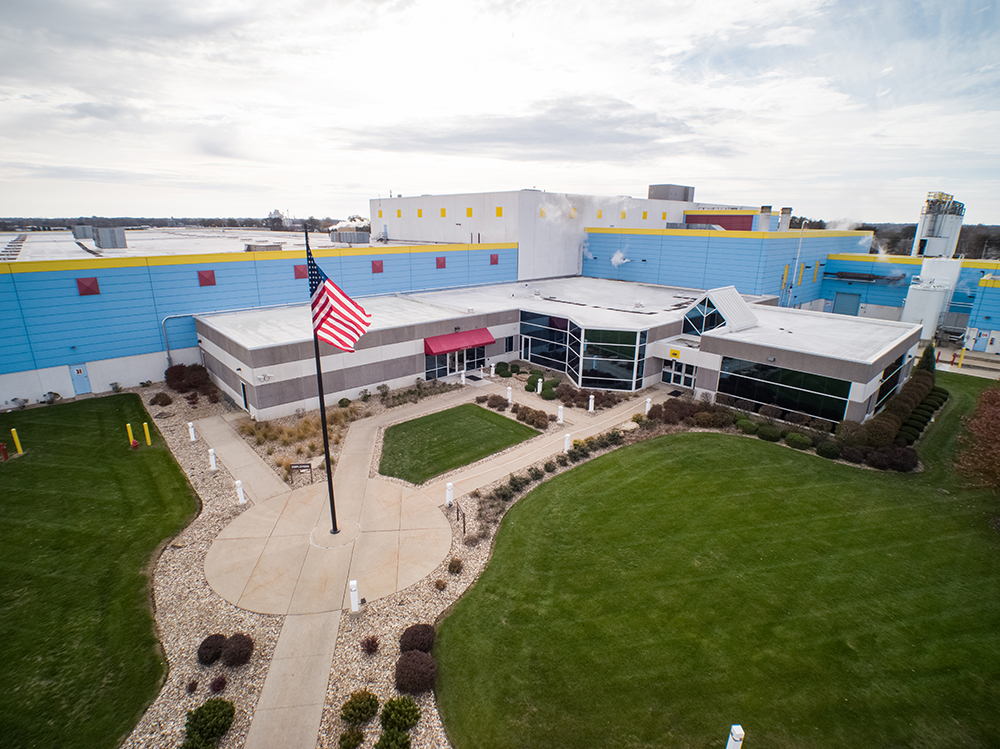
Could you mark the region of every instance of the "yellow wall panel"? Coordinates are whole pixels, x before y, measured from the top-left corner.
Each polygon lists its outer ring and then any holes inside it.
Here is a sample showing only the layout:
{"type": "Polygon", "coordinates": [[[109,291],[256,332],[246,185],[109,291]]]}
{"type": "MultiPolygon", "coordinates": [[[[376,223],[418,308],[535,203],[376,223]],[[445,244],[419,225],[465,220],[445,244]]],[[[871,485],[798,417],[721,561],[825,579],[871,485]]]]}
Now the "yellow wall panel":
{"type": "Polygon", "coordinates": [[[401,209],[397,209],[397,218],[401,218],[401,209]]]}
{"type": "Polygon", "coordinates": [[[661,220],[665,221],[667,216],[667,215],[665,211],[662,213],[661,220]]]}
{"type": "Polygon", "coordinates": [[[381,208],[378,212],[378,217],[381,218],[383,217],[383,214],[381,208]]]}
{"type": "Polygon", "coordinates": [[[623,220],[625,220],[626,216],[626,211],[624,210],[623,209],[620,213],[620,218],[623,220]]]}
{"type": "Polygon", "coordinates": [[[543,218],[546,217],[546,212],[544,207],[539,208],[539,217],[543,218]]]}
{"type": "Polygon", "coordinates": [[[602,210],[600,209],[598,209],[596,218],[599,219],[603,218],[602,217],[602,210]]]}
{"type": "Polygon", "coordinates": [[[575,218],[576,216],[576,208],[571,206],[570,211],[570,218],[575,218]]]}
{"type": "Polygon", "coordinates": [[[417,212],[417,218],[422,217],[422,209],[418,209],[417,212]]]}
{"type": "Polygon", "coordinates": [[[643,211],[642,214],[642,218],[643,220],[647,220],[647,211],[643,211]]]}
{"type": "Polygon", "coordinates": [[[498,206],[497,208],[496,206],[496,217],[502,217],[503,215],[503,210],[502,206],[498,206]]]}
{"type": "Polygon", "coordinates": [[[446,216],[446,210],[445,208],[441,208],[440,210],[440,214],[442,218],[445,218],[446,216]]]}
{"type": "Polygon", "coordinates": [[[467,207],[466,212],[466,216],[468,217],[472,217],[473,215],[473,210],[471,207],[467,207]]]}

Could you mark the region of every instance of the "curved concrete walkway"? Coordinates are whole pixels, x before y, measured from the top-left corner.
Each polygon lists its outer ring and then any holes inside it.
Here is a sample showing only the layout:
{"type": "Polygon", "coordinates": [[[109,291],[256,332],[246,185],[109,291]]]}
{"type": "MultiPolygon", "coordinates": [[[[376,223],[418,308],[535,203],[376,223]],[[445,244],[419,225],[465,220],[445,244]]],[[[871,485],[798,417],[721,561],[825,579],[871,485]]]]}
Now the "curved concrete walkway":
{"type": "MultiPolygon", "coordinates": [[[[291,491],[230,425],[243,414],[198,421],[197,431],[236,478],[240,479],[254,504],[221,532],[206,555],[205,575],[212,588],[233,605],[261,613],[286,615],[244,748],[313,749],[316,744],[342,609],[349,608],[348,580],[359,580],[359,594],[372,601],[417,583],[439,565],[451,549],[451,528],[443,512],[446,481],[452,481],[457,497],[561,452],[566,434],[581,439],[606,430],[643,410],[643,402],[632,401],[598,415],[567,409],[566,414],[574,423],[564,424],[512,450],[417,488],[369,476],[378,430],[385,425],[407,420],[473,400],[475,396],[492,392],[504,394],[509,380],[496,383],[484,380],[462,390],[351,423],[333,478],[340,534],[332,535],[326,482],[291,491]]],[[[521,390],[516,399],[555,414],[559,405],[521,390]]],[[[666,389],[655,395],[655,403],[666,399],[666,389]]]]}

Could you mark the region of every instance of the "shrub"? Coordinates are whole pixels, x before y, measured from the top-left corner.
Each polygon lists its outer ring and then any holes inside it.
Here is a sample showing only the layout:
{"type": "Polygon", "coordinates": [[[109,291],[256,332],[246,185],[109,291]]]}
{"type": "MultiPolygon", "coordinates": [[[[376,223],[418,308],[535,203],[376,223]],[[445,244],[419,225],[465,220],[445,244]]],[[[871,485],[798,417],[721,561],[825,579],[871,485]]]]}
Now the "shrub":
{"type": "Polygon", "coordinates": [[[501,361],[496,363],[495,367],[497,373],[504,371],[509,371],[509,365],[506,361],[501,361]]]}
{"type": "Polygon", "coordinates": [[[123,387],[117,382],[113,382],[109,384],[111,389],[115,394],[123,392],[123,387]]]}
{"type": "Polygon", "coordinates": [[[508,484],[504,484],[495,488],[492,493],[493,497],[503,502],[509,502],[514,498],[515,493],[508,484]]]}
{"type": "Polygon", "coordinates": [[[254,643],[251,637],[243,633],[237,633],[228,638],[222,651],[221,658],[223,664],[229,667],[238,667],[244,665],[249,661],[254,649],[254,643]]]}
{"type": "Polygon", "coordinates": [[[542,378],[540,374],[532,374],[528,379],[525,386],[525,390],[528,392],[535,392],[537,388],[538,381],[542,378]]]}
{"type": "Polygon", "coordinates": [[[347,408],[351,404],[351,400],[345,397],[338,400],[338,406],[341,408],[347,408]]]}
{"type": "Polygon", "coordinates": [[[846,445],[841,447],[841,457],[850,462],[858,464],[865,462],[865,459],[870,450],[864,446],[846,445]]]}
{"type": "Polygon", "coordinates": [[[781,431],[776,427],[770,424],[761,424],[757,430],[757,434],[758,438],[771,442],[778,442],[781,438],[781,431]]]}
{"type": "Polygon", "coordinates": [[[841,449],[838,443],[832,440],[826,440],[819,443],[816,447],[816,452],[819,456],[830,459],[838,459],[841,455],[841,449]]]}
{"type": "Polygon", "coordinates": [[[865,444],[865,435],[864,428],[858,421],[846,420],[836,426],[835,434],[838,442],[843,446],[860,446],[865,444]]]}
{"type": "Polygon", "coordinates": [[[399,698],[387,700],[380,715],[380,722],[383,729],[387,731],[408,731],[417,725],[421,716],[420,710],[415,701],[410,696],[403,696],[399,698]]]}
{"type": "Polygon", "coordinates": [[[221,692],[225,689],[227,682],[225,675],[219,675],[212,679],[209,686],[210,691],[214,694],[221,692]]]}
{"type": "Polygon", "coordinates": [[[568,465],[569,460],[566,454],[559,454],[556,458],[557,465],[564,467],[568,465]]]}
{"type": "Polygon", "coordinates": [[[759,414],[766,419],[779,419],[782,414],[782,409],[776,406],[770,404],[766,404],[760,407],[759,414]]]}
{"type": "Polygon", "coordinates": [[[512,377],[512,373],[508,370],[506,370],[500,371],[498,368],[497,373],[497,375],[502,378],[508,378],[512,377]]]}
{"type": "Polygon", "coordinates": [[[799,412],[789,411],[786,416],[786,420],[792,424],[801,425],[805,424],[809,421],[810,417],[806,414],[799,412]]]}
{"type": "Polygon", "coordinates": [[[487,395],[480,395],[476,396],[475,401],[478,404],[482,404],[487,402],[489,396],[487,395]]]}
{"type": "Polygon", "coordinates": [[[378,637],[374,635],[370,635],[363,638],[360,642],[360,646],[363,652],[369,655],[374,655],[378,650],[380,642],[378,637]]]}
{"type": "Polygon", "coordinates": [[[187,694],[192,694],[196,691],[198,687],[198,683],[195,679],[191,681],[189,681],[186,687],[187,694]]]}
{"type": "Polygon", "coordinates": [[[785,443],[789,446],[801,450],[812,448],[812,440],[806,435],[796,432],[789,432],[785,438],[785,443]]]}
{"type": "Polygon", "coordinates": [[[410,735],[406,732],[394,730],[387,730],[382,733],[374,746],[377,749],[411,749],[412,744],[410,735]]]}
{"type": "Polygon", "coordinates": [[[544,471],[536,466],[533,466],[528,469],[528,475],[531,480],[536,481],[541,480],[544,476],[544,471]]]}
{"type": "Polygon", "coordinates": [[[487,406],[490,408],[501,411],[506,410],[508,403],[506,398],[498,394],[490,394],[487,399],[487,406]]]}
{"type": "MultiPolygon", "coordinates": [[[[409,626],[403,633],[400,638],[400,651],[404,652],[416,650],[428,653],[432,650],[435,638],[435,630],[432,624],[420,623],[409,626]]],[[[461,560],[452,560],[459,562],[459,571],[460,573],[461,560]]],[[[449,571],[451,571],[451,565],[449,565],[449,571]]]]}
{"type": "Polygon", "coordinates": [[[515,475],[511,475],[509,479],[508,484],[513,492],[517,493],[523,490],[530,482],[526,477],[515,475]]]}
{"type": "Polygon", "coordinates": [[[379,705],[377,696],[366,689],[352,692],[350,697],[343,705],[341,711],[341,718],[347,725],[358,726],[367,722],[377,715],[379,705]]]}
{"type": "Polygon", "coordinates": [[[186,738],[182,746],[191,749],[197,749],[201,747],[214,747],[217,741],[229,730],[235,715],[235,708],[232,702],[216,697],[207,700],[203,705],[196,709],[188,712],[185,726],[186,738]]]}
{"type": "Polygon", "coordinates": [[[361,746],[364,740],[364,732],[355,726],[340,734],[338,742],[339,749],[356,749],[361,746]]]}
{"type": "Polygon", "coordinates": [[[744,433],[749,435],[753,435],[757,433],[759,427],[758,423],[746,419],[742,419],[736,422],[736,426],[744,433]]]}
{"type": "Polygon", "coordinates": [[[548,388],[543,387],[541,394],[542,399],[547,400],[553,400],[557,397],[554,389],[548,388]]]}
{"type": "Polygon", "coordinates": [[[434,585],[434,586],[438,591],[442,591],[446,589],[448,583],[443,579],[436,579],[434,585]]]}
{"type": "MultiPolygon", "coordinates": [[[[710,425],[712,414],[709,412],[701,412],[694,415],[694,421],[696,425],[701,428],[708,428],[710,425]]],[[[632,420],[636,420],[634,416],[632,420]]],[[[641,425],[642,422],[637,422],[641,425]]]]}
{"type": "Polygon", "coordinates": [[[206,637],[199,646],[197,653],[197,657],[199,662],[204,665],[212,665],[220,658],[227,640],[226,636],[219,633],[215,633],[206,637]]]}
{"type": "Polygon", "coordinates": [[[459,558],[452,558],[449,563],[448,568],[449,573],[452,574],[457,575],[461,573],[463,568],[463,561],[459,558]]]}
{"type": "Polygon", "coordinates": [[[421,650],[407,650],[401,654],[395,669],[395,685],[400,692],[416,694],[432,690],[435,684],[437,673],[437,669],[434,660],[430,654],[421,650]]]}
{"type": "Polygon", "coordinates": [[[162,406],[168,406],[172,404],[174,399],[165,392],[159,392],[152,397],[149,401],[151,405],[162,406]]]}
{"type": "Polygon", "coordinates": [[[882,448],[891,444],[895,437],[901,424],[898,419],[890,414],[886,414],[882,413],[866,422],[864,426],[867,444],[874,448],[882,448]]]}
{"type": "Polygon", "coordinates": [[[511,373],[515,374],[519,374],[520,372],[520,365],[515,363],[513,363],[509,365],[509,369],[511,373]]]}

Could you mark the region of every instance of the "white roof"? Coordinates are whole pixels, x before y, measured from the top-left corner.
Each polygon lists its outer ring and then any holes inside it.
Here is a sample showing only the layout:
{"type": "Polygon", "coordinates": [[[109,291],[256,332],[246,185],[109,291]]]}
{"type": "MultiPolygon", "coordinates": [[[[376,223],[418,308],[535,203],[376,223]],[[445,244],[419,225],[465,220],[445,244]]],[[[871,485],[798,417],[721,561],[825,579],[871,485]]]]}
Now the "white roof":
{"type": "Polygon", "coordinates": [[[709,290],[706,295],[708,299],[725,320],[729,329],[735,331],[745,330],[758,324],[758,320],[753,311],[733,285],[709,290]]]}

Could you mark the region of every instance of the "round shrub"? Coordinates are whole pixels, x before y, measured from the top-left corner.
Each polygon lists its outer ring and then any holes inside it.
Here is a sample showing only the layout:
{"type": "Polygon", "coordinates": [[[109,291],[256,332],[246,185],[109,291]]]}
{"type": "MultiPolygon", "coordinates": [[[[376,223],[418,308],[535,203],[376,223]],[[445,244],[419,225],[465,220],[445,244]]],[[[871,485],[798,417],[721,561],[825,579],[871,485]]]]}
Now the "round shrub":
{"type": "Polygon", "coordinates": [[[543,387],[541,394],[542,399],[547,400],[555,400],[557,396],[555,392],[552,388],[547,389],[543,387]]]}
{"type": "Polygon", "coordinates": [[[410,735],[407,732],[394,730],[386,730],[380,736],[374,747],[377,749],[411,749],[412,744],[410,735]]]}
{"type": "Polygon", "coordinates": [[[928,421],[923,419],[912,418],[905,421],[901,429],[905,428],[915,430],[918,434],[927,426],[928,421]]]}
{"type": "Polygon", "coordinates": [[[495,368],[497,373],[505,371],[509,371],[509,365],[506,361],[501,361],[496,363],[495,368]]]}
{"type": "Polygon", "coordinates": [[[150,404],[158,406],[168,406],[172,404],[174,399],[165,392],[159,392],[150,399],[150,404]]]}
{"type": "Polygon", "coordinates": [[[361,746],[364,740],[364,733],[358,728],[352,727],[340,735],[338,742],[339,749],[356,749],[361,746]]]}
{"type": "Polygon", "coordinates": [[[378,714],[378,699],[376,695],[366,689],[352,692],[349,699],[342,705],[341,718],[347,725],[358,726],[367,722],[378,714]]]}
{"type": "Polygon", "coordinates": [[[399,698],[387,700],[382,710],[380,717],[381,727],[386,731],[398,731],[405,732],[417,725],[421,716],[420,708],[410,696],[403,696],[399,698]]]}
{"type": "Polygon", "coordinates": [[[397,662],[395,670],[395,683],[398,690],[405,693],[417,694],[428,691],[433,689],[436,681],[437,671],[435,662],[430,654],[421,650],[414,649],[403,652],[397,662]]]}
{"type": "Polygon", "coordinates": [[[550,473],[555,472],[556,468],[556,462],[549,460],[544,465],[544,470],[550,473]]]}
{"type": "Polygon", "coordinates": [[[913,410],[913,415],[922,416],[926,416],[928,419],[934,415],[934,411],[929,407],[924,406],[920,406],[913,410]]]}
{"type": "MultiPolygon", "coordinates": [[[[421,623],[412,625],[403,632],[400,638],[400,651],[405,652],[415,650],[421,651],[428,654],[433,648],[436,633],[432,624],[421,623]]],[[[461,559],[456,559],[451,562],[458,561],[456,574],[461,571],[461,559]]],[[[450,562],[449,567],[449,571],[453,570],[450,562]]]]}
{"type": "Polygon", "coordinates": [[[524,389],[528,392],[535,392],[537,388],[537,384],[541,377],[542,376],[533,374],[528,378],[524,389]]]}
{"type": "Polygon", "coordinates": [[[209,686],[210,692],[216,694],[224,690],[228,681],[224,675],[220,675],[212,679],[209,686]]]}
{"type": "Polygon", "coordinates": [[[204,665],[211,665],[218,661],[222,653],[227,641],[226,635],[215,633],[206,637],[199,646],[197,653],[197,657],[199,662],[204,665]]]}
{"type": "Polygon", "coordinates": [[[890,460],[888,453],[889,448],[872,450],[865,459],[865,463],[871,467],[880,470],[888,470],[890,467],[890,460]]]}
{"type": "MultiPolygon", "coordinates": [[[[456,575],[460,574],[463,568],[463,561],[459,558],[452,558],[449,563],[448,568],[449,573],[456,575]]],[[[433,634],[430,641],[433,645],[433,634]]],[[[433,627],[431,627],[432,633],[433,631],[433,627]]],[[[424,626],[430,626],[429,624],[424,626]]]]}
{"type": "Polygon", "coordinates": [[[188,694],[193,694],[197,690],[198,684],[197,680],[192,680],[186,685],[186,690],[188,694]]]}
{"type": "Polygon", "coordinates": [[[514,374],[519,374],[520,372],[520,365],[515,363],[513,363],[509,365],[509,370],[514,374]]]}
{"type": "Polygon", "coordinates": [[[842,446],[859,446],[864,444],[865,438],[864,427],[856,421],[846,420],[838,424],[835,431],[836,438],[842,446]]]}
{"type": "Polygon", "coordinates": [[[182,746],[191,749],[196,749],[203,746],[208,747],[214,747],[217,741],[229,730],[235,715],[235,708],[232,702],[218,697],[214,697],[207,700],[203,705],[196,709],[188,712],[185,726],[186,738],[182,746]]]}
{"type": "Polygon", "coordinates": [[[740,419],[735,423],[738,429],[745,434],[752,435],[756,434],[758,430],[758,423],[746,419],[740,419]]]}
{"type": "Polygon", "coordinates": [[[771,442],[778,442],[781,438],[781,431],[776,427],[770,424],[761,424],[758,428],[756,434],[760,439],[771,442]]]}
{"type": "Polygon", "coordinates": [[[795,432],[789,432],[785,438],[785,442],[787,445],[796,449],[803,450],[812,448],[812,440],[807,436],[803,434],[795,432]]]}
{"type": "Polygon", "coordinates": [[[863,446],[858,446],[846,445],[841,447],[841,457],[850,462],[858,464],[864,463],[866,457],[870,451],[870,449],[863,446]]]}
{"type": "Polygon", "coordinates": [[[541,480],[544,476],[544,471],[536,466],[533,466],[528,469],[528,475],[531,480],[536,481],[541,480]]]}
{"type": "Polygon", "coordinates": [[[559,454],[556,458],[557,465],[564,467],[568,465],[569,461],[567,455],[563,454],[559,454]]]}
{"type": "Polygon", "coordinates": [[[919,458],[915,450],[909,447],[895,447],[888,450],[889,469],[899,472],[908,472],[913,470],[919,465],[919,458]]]}
{"type": "Polygon", "coordinates": [[[238,667],[244,665],[249,661],[254,649],[254,644],[251,637],[243,633],[236,633],[229,638],[226,642],[221,655],[221,659],[224,665],[231,667],[238,667]]]}
{"type": "Polygon", "coordinates": [[[346,408],[351,404],[351,400],[345,397],[338,400],[338,406],[341,408],[346,408]]]}
{"type": "Polygon", "coordinates": [[[832,440],[826,440],[819,443],[816,447],[816,452],[819,456],[830,459],[839,459],[841,455],[841,449],[838,443],[832,440]]]}
{"type": "Polygon", "coordinates": [[[512,373],[508,369],[502,370],[497,369],[497,375],[502,378],[508,378],[512,377],[512,373]]]}

